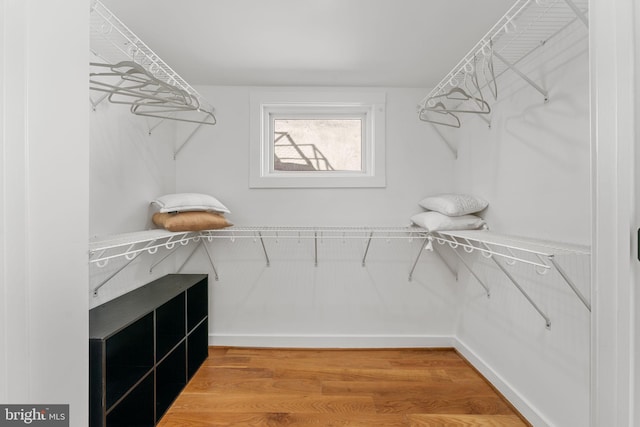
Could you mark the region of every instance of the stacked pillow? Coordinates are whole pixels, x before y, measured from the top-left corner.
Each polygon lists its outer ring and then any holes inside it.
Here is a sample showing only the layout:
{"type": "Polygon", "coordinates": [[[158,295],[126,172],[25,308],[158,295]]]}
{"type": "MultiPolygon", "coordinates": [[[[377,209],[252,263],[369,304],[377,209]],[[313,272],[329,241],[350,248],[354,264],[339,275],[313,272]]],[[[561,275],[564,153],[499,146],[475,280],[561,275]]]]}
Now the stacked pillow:
{"type": "Polygon", "coordinates": [[[419,205],[427,211],[413,215],[411,218],[412,223],[429,231],[450,230],[473,229],[486,228],[486,223],[481,217],[472,214],[478,213],[483,210],[488,206],[488,202],[478,197],[467,194],[440,194],[428,197],[420,201],[419,205]]]}
{"type": "Polygon", "coordinates": [[[159,211],[155,213],[152,218],[153,223],[158,227],[174,232],[183,231],[196,231],[225,228],[233,225],[225,218],[224,214],[230,213],[229,209],[213,196],[197,193],[178,193],[164,195],[152,201],[152,204],[158,207],[159,211]]]}

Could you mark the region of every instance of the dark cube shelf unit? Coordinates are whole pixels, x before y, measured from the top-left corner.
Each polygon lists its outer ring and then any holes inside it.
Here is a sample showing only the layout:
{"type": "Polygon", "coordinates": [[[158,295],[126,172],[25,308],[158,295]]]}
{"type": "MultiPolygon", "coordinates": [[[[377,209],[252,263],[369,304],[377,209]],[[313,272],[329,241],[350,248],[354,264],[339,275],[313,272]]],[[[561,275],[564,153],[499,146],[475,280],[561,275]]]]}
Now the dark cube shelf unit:
{"type": "Polygon", "coordinates": [[[90,310],[90,338],[89,342],[90,370],[89,402],[91,427],[154,427],[206,358],[208,353],[208,276],[204,274],[170,274],[135,290],[90,310]]]}

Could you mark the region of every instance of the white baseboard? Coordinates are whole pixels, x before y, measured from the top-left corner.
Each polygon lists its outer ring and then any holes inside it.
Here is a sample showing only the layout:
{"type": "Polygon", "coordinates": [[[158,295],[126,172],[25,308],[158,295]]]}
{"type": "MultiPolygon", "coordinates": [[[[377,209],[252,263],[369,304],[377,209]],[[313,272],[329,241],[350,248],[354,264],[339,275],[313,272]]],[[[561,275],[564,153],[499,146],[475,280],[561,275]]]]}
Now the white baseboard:
{"type": "Polygon", "coordinates": [[[289,348],[437,348],[454,348],[456,339],[451,336],[396,335],[303,335],[277,335],[209,334],[209,345],[218,346],[289,348]]]}
{"type": "Polygon", "coordinates": [[[552,424],[542,416],[538,410],[533,406],[499,374],[480,357],[471,350],[461,341],[454,337],[454,348],[486,378],[534,427],[552,427],[552,424]]]}

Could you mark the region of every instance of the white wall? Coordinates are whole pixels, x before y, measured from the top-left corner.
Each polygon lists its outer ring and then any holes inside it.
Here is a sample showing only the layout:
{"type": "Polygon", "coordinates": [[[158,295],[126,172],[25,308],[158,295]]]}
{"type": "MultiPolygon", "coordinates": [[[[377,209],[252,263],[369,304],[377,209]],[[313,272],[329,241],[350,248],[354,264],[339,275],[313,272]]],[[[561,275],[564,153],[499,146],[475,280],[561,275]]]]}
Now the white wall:
{"type": "MultiPolygon", "coordinates": [[[[411,283],[407,279],[413,260],[420,248],[420,242],[375,240],[372,244],[366,268],[359,266],[366,241],[324,241],[319,244],[319,266],[314,268],[313,241],[267,241],[272,267],[266,267],[260,244],[249,241],[218,241],[209,245],[220,276],[219,282],[211,281],[211,342],[215,344],[348,346],[355,345],[384,346],[429,344],[430,337],[451,336],[456,315],[456,286],[451,274],[433,254],[425,253],[411,283]]],[[[249,95],[252,87],[199,87],[200,92],[216,107],[218,125],[201,129],[177,158],[177,190],[209,193],[219,198],[233,212],[226,216],[236,225],[321,226],[408,226],[410,215],[421,210],[416,203],[428,194],[453,189],[453,156],[430,127],[417,119],[415,106],[425,93],[424,89],[384,89],[387,94],[387,187],[379,189],[249,189],[249,95]]],[[[211,271],[204,253],[200,253],[186,266],[185,271],[211,271]]]]}
{"type": "Polygon", "coordinates": [[[2,105],[0,109],[0,234],[2,241],[0,258],[0,402],[26,404],[70,404],[71,427],[86,427],[88,415],[87,391],[88,377],[88,311],[86,294],[88,222],[88,120],[86,106],[88,91],[86,85],[88,38],[86,1],[78,0],[62,2],[1,0],[0,4],[1,64],[0,82],[2,105]],[[60,31],[61,22],[51,17],[64,17],[64,31],[60,31]]]}
{"type": "MultiPolygon", "coordinates": [[[[589,74],[587,29],[577,21],[567,32],[547,44],[518,66],[530,77],[549,91],[549,102],[544,104],[542,95],[511,72],[499,79],[500,100],[492,104],[491,130],[478,118],[467,118],[456,135],[459,156],[455,166],[456,190],[480,194],[491,203],[484,215],[491,229],[496,232],[589,246],[591,237],[589,94],[589,74]]],[[[488,378],[511,389],[505,392],[535,425],[584,426],[589,424],[590,313],[555,271],[540,277],[530,266],[520,265],[508,268],[534,300],[551,319],[551,330],[546,330],[544,320],[492,262],[473,254],[470,258],[476,272],[492,290],[492,299],[486,299],[474,278],[465,271],[461,272],[459,282],[465,288],[462,312],[456,334],[466,354],[488,378]],[[518,402],[527,404],[533,411],[518,402]]],[[[590,296],[590,269],[589,256],[557,257],[584,295],[590,296]]]]}
{"type": "MultiPolygon", "coordinates": [[[[151,217],[154,210],[150,203],[155,197],[175,192],[175,162],[173,158],[176,129],[175,121],[143,117],[132,114],[126,105],[112,104],[105,100],[94,109],[89,108],[90,128],[90,190],[89,227],[91,239],[154,228],[151,217]]],[[[144,253],[101,287],[95,296],[91,290],[106,280],[126,263],[126,258],[114,258],[104,267],[90,264],[89,299],[90,308],[98,305],[166,274],[174,272],[175,266],[172,256],[150,272],[150,265],[165,253],[166,249],[160,249],[156,257],[144,253]]],[[[97,101],[102,93],[92,91],[90,96],[97,101]]]]}
{"type": "MultiPolygon", "coordinates": [[[[150,218],[154,210],[150,203],[155,197],[175,192],[175,162],[173,158],[176,130],[175,121],[141,117],[132,114],[126,105],[112,104],[105,100],[90,111],[90,207],[89,227],[91,239],[154,228],[150,218]]],[[[89,301],[90,307],[94,307],[166,274],[174,272],[175,266],[172,256],[150,272],[150,266],[157,258],[144,253],[110,279],[127,261],[124,257],[112,260],[104,267],[90,264],[89,301]],[[109,279],[94,296],[92,289],[109,279]]],[[[98,100],[102,93],[91,91],[92,99],[98,100]]],[[[164,255],[165,249],[160,249],[158,256],[164,255]]]]}
{"type": "MultiPolygon", "coordinates": [[[[175,121],[165,120],[149,133],[149,128],[159,123],[159,119],[142,117],[132,114],[126,105],[112,104],[105,100],[90,112],[90,182],[91,186],[90,203],[90,231],[92,237],[144,230],[152,227],[150,203],[155,197],[175,191],[175,163],[173,158],[175,135],[175,121]]],[[[91,91],[92,98],[96,99],[103,93],[91,91]]]]}

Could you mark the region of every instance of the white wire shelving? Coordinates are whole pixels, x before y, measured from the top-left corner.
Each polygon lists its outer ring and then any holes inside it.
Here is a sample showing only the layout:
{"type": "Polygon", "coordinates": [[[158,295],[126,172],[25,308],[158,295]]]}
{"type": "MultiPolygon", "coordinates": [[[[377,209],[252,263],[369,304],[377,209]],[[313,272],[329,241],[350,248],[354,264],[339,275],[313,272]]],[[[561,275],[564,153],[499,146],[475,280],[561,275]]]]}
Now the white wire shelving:
{"type": "Polygon", "coordinates": [[[128,233],[93,239],[89,243],[89,264],[101,268],[106,267],[110,261],[119,258],[124,258],[125,262],[94,288],[93,292],[96,296],[99,289],[116,275],[144,253],[155,254],[162,248],[172,251],[180,247],[188,245],[193,242],[197,242],[202,238],[198,232],[171,232],[163,230],[156,229],[151,230],[128,233]]]}
{"type": "Polygon", "coordinates": [[[426,241],[427,231],[419,227],[339,227],[335,226],[323,227],[286,227],[260,226],[240,227],[234,226],[229,228],[191,232],[170,232],[158,229],[122,234],[93,240],[89,246],[89,263],[99,268],[107,266],[110,261],[119,258],[124,258],[125,262],[92,290],[96,296],[99,289],[143,253],[156,254],[160,248],[169,250],[160,259],[151,265],[150,272],[176,250],[191,243],[199,243],[192,250],[179,269],[188,261],[198,248],[203,247],[207,253],[216,281],[218,276],[211,254],[205,242],[212,242],[217,239],[227,239],[232,240],[249,238],[260,242],[267,266],[270,266],[270,259],[264,239],[281,239],[314,240],[314,264],[318,266],[318,243],[326,239],[360,239],[367,242],[362,261],[364,267],[372,239],[422,239],[426,241]]]}
{"type": "MultiPolygon", "coordinates": [[[[98,0],[92,0],[90,11],[90,52],[101,59],[102,63],[91,63],[90,89],[104,93],[98,100],[89,99],[94,109],[105,99],[113,100],[113,96],[126,97],[127,102],[122,102],[130,105],[133,113],[143,116],[197,123],[196,131],[203,124],[212,125],[216,123],[213,106],[197,91],[163,60],[117,17],[98,0]],[[144,77],[144,86],[140,83],[144,77]]],[[[191,136],[178,149],[175,154],[187,143],[191,136]]]]}
{"type": "Polygon", "coordinates": [[[426,111],[434,106],[434,100],[456,87],[463,87],[471,74],[476,71],[483,88],[495,83],[495,79],[510,70],[518,75],[543,95],[545,101],[548,101],[548,93],[544,88],[520,71],[517,66],[521,61],[560,33],[567,27],[577,20],[588,26],[587,16],[588,0],[518,0],[507,12],[418,104],[418,113],[420,117],[426,111]],[[493,72],[489,72],[489,66],[493,67],[493,72]]]}
{"type": "Polygon", "coordinates": [[[411,281],[418,262],[424,250],[430,250],[440,257],[455,275],[454,270],[437,249],[438,245],[449,247],[455,254],[463,266],[468,269],[490,297],[490,289],[465,259],[464,254],[478,253],[492,260],[544,319],[548,329],[551,325],[551,319],[529,295],[507,268],[518,263],[529,265],[540,275],[545,275],[551,271],[556,271],[590,312],[590,303],[557,260],[556,256],[576,254],[590,256],[589,247],[520,238],[482,230],[439,231],[431,232],[418,226],[396,227],[357,227],[319,226],[315,227],[233,226],[224,229],[189,232],[170,232],[163,230],[151,230],[124,234],[93,240],[89,246],[89,263],[101,269],[114,259],[124,258],[125,262],[93,289],[95,296],[100,288],[142,254],[147,253],[153,255],[160,249],[166,249],[166,253],[151,265],[150,271],[181,247],[197,243],[183,262],[178,272],[200,247],[204,248],[214,272],[215,280],[219,278],[213,259],[206,244],[223,238],[233,242],[237,239],[251,239],[260,243],[267,267],[271,263],[265,243],[265,239],[282,240],[312,240],[314,247],[314,265],[318,266],[318,242],[335,239],[346,240],[357,239],[366,242],[361,264],[365,267],[368,252],[373,239],[383,239],[389,241],[393,239],[420,240],[419,251],[409,272],[408,280],[411,281]]]}
{"type": "Polygon", "coordinates": [[[305,239],[312,239],[314,243],[314,265],[318,266],[318,243],[324,240],[339,239],[345,240],[350,239],[360,239],[366,242],[366,246],[362,259],[362,266],[366,266],[366,258],[373,239],[403,239],[426,238],[427,234],[426,230],[419,227],[342,227],[338,226],[318,227],[269,227],[254,226],[250,227],[232,227],[219,230],[211,230],[202,232],[202,237],[211,241],[215,239],[226,238],[232,241],[238,238],[251,238],[256,241],[260,241],[267,266],[271,265],[264,239],[295,239],[299,241],[305,239]]]}
{"type": "Polygon", "coordinates": [[[475,252],[480,254],[487,259],[491,259],[510,281],[523,295],[545,321],[546,327],[550,329],[551,321],[549,317],[530,296],[505,266],[503,262],[510,266],[520,263],[531,266],[540,276],[545,275],[551,271],[556,271],[582,303],[587,310],[591,311],[590,303],[557,260],[558,255],[575,255],[590,256],[590,249],[585,246],[575,245],[514,237],[483,230],[464,230],[460,231],[440,231],[430,233],[425,249],[434,249],[434,243],[451,248],[461,263],[475,278],[482,286],[489,298],[490,292],[488,287],[475,272],[472,266],[466,262],[460,250],[470,254],[475,252]]]}

